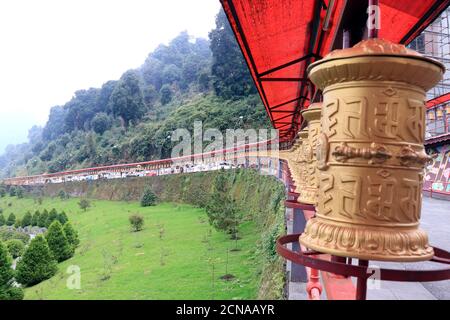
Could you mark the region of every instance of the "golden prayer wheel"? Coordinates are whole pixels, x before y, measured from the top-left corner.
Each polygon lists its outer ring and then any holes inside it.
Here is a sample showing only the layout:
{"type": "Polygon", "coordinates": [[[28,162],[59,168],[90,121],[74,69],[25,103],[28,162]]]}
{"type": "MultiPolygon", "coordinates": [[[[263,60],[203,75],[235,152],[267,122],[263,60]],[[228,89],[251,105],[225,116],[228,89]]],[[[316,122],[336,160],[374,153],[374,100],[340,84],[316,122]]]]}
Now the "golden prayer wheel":
{"type": "Polygon", "coordinates": [[[279,153],[279,157],[284,160],[287,161],[293,181],[295,182],[296,189],[297,191],[298,185],[301,181],[300,174],[300,167],[298,164],[298,156],[301,151],[302,142],[299,134],[298,136],[294,142],[291,146],[290,149],[280,151],[279,153]]]}
{"type": "Polygon", "coordinates": [[[320,187],[316,217],[309,220],[300,241],[304,246],[318,251],[335,255],[370,260],[401,261],[420,261],[430,259],[433,255],[433,249],[429,246],[427,234],[418,227],[421,213],[423,170],[429,158],[424,150],[425,116],[425,92],[433,87],[442,78],[445,68],[441,63],[424,57],[402,45],[398,45],[379,39],[369,39],[361,42],[352,48],[333,51],[323,59],[312,64],[308,70],[310,78],[323,92],[322,130],[316,152],[320,187]]]}
{"type": "Polygon", "coordinates": [[[304,163],[303,149],[304,147],[305,139],[307,139],[307,130],[303,130],[298,133],[298,137],[297,142],[298,146],[294,152],[294,160],[295,164],[290,168],[292,173],[296,188],[295,192],[300,193],[303,188],[304,184],[304,173],[303,171],[304,167],[303,163],[304,163]]]}
{"type": "Polygon", "coordinates": [[[321,114],[321,103],[314,103],[309,106],[309,108],[302,112],[302,116],[308,124],[307,129],[307,135],[308,135],[303,144],[303,152],[304,180],[298,201],[302,203],[311,204],[315,205],[317,203],[318,189],[318,174],[316,160],[315,150],[321,130],[320,116],[321,114]]]}

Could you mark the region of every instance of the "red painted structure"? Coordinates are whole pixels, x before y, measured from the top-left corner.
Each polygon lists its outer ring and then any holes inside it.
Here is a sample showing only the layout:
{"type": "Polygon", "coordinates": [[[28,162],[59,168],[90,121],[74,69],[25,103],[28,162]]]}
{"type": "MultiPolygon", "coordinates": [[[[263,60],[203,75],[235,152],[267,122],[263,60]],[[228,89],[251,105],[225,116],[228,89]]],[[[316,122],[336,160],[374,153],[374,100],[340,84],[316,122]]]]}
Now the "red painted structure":
{"type": "MultiPolygon", "coordinates": [[[[320,98],[320,94],[307,78],[307,67],[313,62],[320,59],[332,50],[350,46],[365,37],[380,37],[395,43],[408,44],[450,5],[450,0],[428,0],[415,1],[405,0],[288,0],[284,1],[274,0],[253,1],[249,0],[220,0],[234,32],[253,79],[273,125],[279,131],[280,141],[289,143],[293,141],[302,125],[302,120],[299,112],[320,98]],[[369,5],[378,5],[381,23],[380,30],[367,30],[365,25],[368,15],[363,16],[369,5]]],[[[326,283],[328,299],[366,298],[369,261],[359,260],[358,266],[327,255],[329,261],[320,258],[321,253],[313,252],[296,253],[287,249],[284,244],[298,241],[299,233],[280,238],[276,249],[282,256],[293,262],[309,267],[308,295],[310,299],[319,299],[322,289],[319,280],[319,269],[326,273],[323,279],[326,283]],[[356,290],[349,279],[349,275],[357,278],[356,290]],[[342,280],[339,285],[333,280],[342,280]],[[336,273],[345,277],[335,277],[336,273]]],[[[438,271],[412,271],[382,270],[381,280],[408,281],[432,281],[450,278],[450,268],[438,271]]],[[[449,253],[437,249],[434,260],[443,263],[450,264],[449,253]]],[[[289,189],[292,182],[284,168],[282,176],[289,189]]],[[[435,102],[429,102],[430,106],[435,102]]]]}
{"type": "MultiPolygon", "coordinates": [[[[367,1],[361,0],[264,0],[258,1],[242,0],[220,0],[249,68],[251,74],[274,128],[279,129],[281,142],[293,140],[301,125],[300,110],[307,108],[316,94],[313,84],[307,79],[306,69],[309,64],[321,58],[334,49],[342,47],[342,35],[345,29],[353,24],[358,24],[361,29],[365,28],[367,1]]],[[[378,0],[381,14],[381,28],[378,33],[379,37],[393,42],[408,44],[434,20],[450,4],[450,0],[423,0],[419,1],[403,0],[378,0]]]]}
{"type": "MultiPolygon", "coordinates": [[[[232,148],[219,150],[198,154],[184,156],[180,157],[142,162],[112,165],[87,168],[39,175],[15,177],[4,179],[3,183],[7,185],[22,185],[38,183],[47,179],[56,178],[62,178],[77,175],[93,175],[102,173],[127,171],[139,169],[146,169],[167,168],[178,164],[201,161],[209,161],[213,159],[219,161],[236,160],[237,158],[246,157],[252,152],[260,152],[263,156],[265,151],[270,152],[272,146],[276,140],[269,140],[256,143],[243,145],[232,148]]],[[[279,150],[277,145],[274,150],[279,150]]]]}
{"type": "Polygon", "coordinates": [[[450,140],[450,92],[427,102],[426,123],[426,138],[425,145],[429,145],[446,142],[450,140]]]}

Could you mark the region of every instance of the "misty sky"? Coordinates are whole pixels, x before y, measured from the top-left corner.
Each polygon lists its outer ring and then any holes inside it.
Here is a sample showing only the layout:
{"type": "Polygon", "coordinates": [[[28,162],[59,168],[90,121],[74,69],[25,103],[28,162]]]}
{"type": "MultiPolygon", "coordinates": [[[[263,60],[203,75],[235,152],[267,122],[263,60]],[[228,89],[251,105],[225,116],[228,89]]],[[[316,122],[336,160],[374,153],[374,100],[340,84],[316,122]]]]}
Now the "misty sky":
{"type": "Polygon", "coordinates": [[[68,101],[76,90],[92,87],[99,87],[106,81],[119,78],[124,71],[141,66],[147,55],[161,43],[167,43],[182,31],[187,30],[189,34],[198,37],[207,37],[208,33],[215,25],[215,17],[220,7],[219,0],[24,0],[0,1],[0,154],[7,144],[26,142],[28,129],[34,124],[45,125],[51,106],[61,105],[68,101]]]}

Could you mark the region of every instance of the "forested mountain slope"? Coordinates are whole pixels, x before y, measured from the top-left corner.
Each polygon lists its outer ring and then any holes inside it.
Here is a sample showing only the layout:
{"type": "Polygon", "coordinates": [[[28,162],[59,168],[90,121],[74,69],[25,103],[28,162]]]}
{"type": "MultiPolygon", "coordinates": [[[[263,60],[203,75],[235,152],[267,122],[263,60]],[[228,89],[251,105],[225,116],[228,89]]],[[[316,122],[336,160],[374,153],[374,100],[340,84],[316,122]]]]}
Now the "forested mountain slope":
{"type": "Polygon", "coordinates": [[[51,109],[48,121],[43,128],[35,126],[29,130],[28,143],[8,146],[5,153],[0,158],[1,177],[55,172],[92,166],[150,160],[169,157],[173,142],[169,138],[171,131],[178,128],[192,129],[194,120],[202,120],[205,128],[265,128],[269,127],[269,122],[229,25],[222,10],[216,18],[216,28],[210,32],[209,39],[193,39],[184,31],[168,44],[158,46],[139,68],[126,71],[119,79],[105,82],[101,88],[90,88],[75,92],[73,98],[65,104],[51,109]]]}

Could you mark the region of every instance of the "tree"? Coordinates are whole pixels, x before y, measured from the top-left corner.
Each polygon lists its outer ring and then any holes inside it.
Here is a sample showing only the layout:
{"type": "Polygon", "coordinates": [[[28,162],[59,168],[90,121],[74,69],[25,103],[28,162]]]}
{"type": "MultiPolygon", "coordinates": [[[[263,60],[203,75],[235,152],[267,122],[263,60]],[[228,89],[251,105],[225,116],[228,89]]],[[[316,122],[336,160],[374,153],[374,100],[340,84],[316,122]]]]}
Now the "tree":
{"type": "Polygon", "coordinates": [[[52,208],[49,214],[46,224],[48,226],[53,223],[53,221],[57,220],[58,218],[58,214],[55,208],[52,208]]]}
{"type": "Polygon", "coordinates": [[[23,289],[14,287],[13,283],[14,277],[14,271],[11,266],[12,264],[12,259],[3,243],[0,240],[0,300],[23,300],[23,289]]]}
{"type": "Polygon", "coordinates": [[[14,259],[20,257],[24,253],[25,249],[25,245],[21,240],[17,239],[11,239],[5,242],[6,246],[10,254],[14,259]]]}
{"type": "Polygon", "coordinates": [[[31,226],[32,224],[32,216],[30,212],[28,211],[23,217],[21,222],[22,226],[22,227],[31,226]]]}
{"type": "Polygon", "coordinates": [[[5,186],[1,185],[0,188],[0,197],[3,197],[1,198],[5,197],[6,194],[6,190],[5,186]]]}
{"type": "Polygon", "coordinates": [[[141,89],[139,83],[139,79],[135,71],[131,70],[124,73],[119,82],[115,87],[111,95],[109,103],[110,103],[110,107],[114,115],[120,117],[124,120],[126,126],[128,126],[130,121],[135,120],[139,120],[143,115],[145,111],[145,106],[141,89]]]}
{"type": "Polygon", "coordinates": [[[47,122],[43,130],[42,135],[45,140],[48,141],[52,140],[63,134],[66,130],[65,121],[67,110],[62,106],[55,106],[50,109],[50,114],[47,122]]]}
{"type": "Polygon", "coordinates": [[[2,226],[6,224],[6,221],[4,216],[3,213],[0,213],[0,226],[2,226]]]}
{"type": "Polygon", "coordinates": [[[230,195],[230,191],[227,185],[225,177],[223,173],[219,173],[215,178],[211,198],[206,207],[207,214],[210,222],[217,230],[221,230],[232,234],[233,239],[237,237],[237,227],[241,220],[241,216],[235,201],[230,195]]]}
{"type": "Polygon", "coordinates": [[[141,206],[143,207],[152,206],[156,205],[157,199],[158,201],[157,197],[151,189],[147,187],[147,189],[146,187],[143,194],[141,197],[141,206]]]}
{"type": "Polygon", "coordinates": [[[14,214],[12,213],[10,213],[6,222],[6,225],[11,226],[13,226],[15,224],[16,220],[16,218],[14,214]]]}
{"type": "Polygon", "coordinates": [[[131,225],[133,231],[136,232],[141,231],[143,228],[144,222],[144,218],[142,215],[136,214],[134,214],[129,216],[129,221],[131,225]]]}
{"type": "Polygon", "coordinates": [[[42,235],[37,235],[30,243],[22,257],[17,264],[17,273],[16,280],[20,283],[26,286],[32,286],[55,275],[57,270],[57,262],[53,256],[51,251],[45,239],[42,235]]]}
{"type": "Polygon", "coordinates": [[[32,226],[39,226],[40,214],[39,210],[36,210],[34,214],[33,213],[32,222],[32,226]]]}
{"type": "Polygon", "coordinates": [[[16,196],[16,187],[12,186],[11,186],[9,190],[9,194],[11,198],[12,197],[16,196]]]}
{"type": "Polygon", "coordinates": [[[170,64],[165,66],[163,70],[162,77],[163,84],[171,84],[177,82],[181,80],[181,72],[180,68],[173,64],[170,64]]]}
{"type": "Polygon", "coordinates": [[[108,104],[112,93],[118,81],[112,80],[109,81],[103,84],[97,97],[96,104],[96,112],[103,112],[112,113],[112,111],[108,109],[109,105],[108,104]]]}
{"type": "Polygon", "coordinates": [[[90,206],[90,202],[86,199],[81,199],[78,204],[80,208],[84,211],[86,211],[90,206]]]}
{"type": "Polygon", "coordinates": [[[40,214],[38,222],[38,226],[42,228],[49,226],[47,225],[48,217],[48,212],[45,208],[41,214],[40,214]]]}
{"type": "Polygon", "coordinates": [[[66,200],[68,198],[67,194],[64,190],[60,190],[58,193],[58,197],[62,200],[66,200]]]}
{"type": "Polygon", "coordinates": [[[107,114],[102,112],[103,113],[97,113],[93,118],[91,121],[91,127],[94,131],[95,132],[101,135],[102,134],[111,127],[111,119],[107,114]]]}
{"type": "Polygon", "coordinates": [[[143,93],[144,101],[148,107],[151,107],[153,103],[157,100],[158,96],[158,93],[155,88],[152,84],[150,84],[144,89],[143,93]]]}
{"type": "Polygon", "coordinates": [[[68,222],[68,218],[65,212],[63,210],[58,216],[58,221],[62,224],[60,225],[64,225],[68,222]]]}
{"type": "Polygon", "coordinates": [[[17,186],[16,193],[17,198],[19,198],[20,199],[24,197],[24,192],[23,188],[19,186],[18,188],[17,186]]]}
{"type": "Polygon", "coordinates": [[[22,225],[22,220],[20,218],[16,218],[16,220],[14,224],[14,227],[17,228],[21,227],[22,225]]]}
{"type": "Polygon", "coordinates": [[[61,225],[59,221],[55,221],[51,223],[46,234],[46,239],[49,247],[53,254],[53,255],[58,262],[61,262],[66,260],[73,256],[74,250],[72,246],[70,245],[68,241],[61,225]]]}
{"type": "Polygon", "coordinates": [[[70,222],[66,222],[64,225],[63,230],[70,245],[72,245],[73,248],[76,248],[79,244],[80,241],[79,240],[77,231],[73,228],[70,222]]]}
{"type": "Polygon", "coordinates": [[[161,104],[165,105],[165,104],[169,103],[172,99],[173,93],[171,88],[170,85],[166,84],[164,85],[163,85],[160,91],[161,100],[161,104]]]}
{"type": "Polygon", "coordinates": [[[210,46],[213,57],[213,61],[211,71],[213,78],[213,86],[217,95],[226,99],[245,96],[256,92],[256,90],[241,52],[238,46],[229,23],[223,10],[220,11],[216,18],[216,28],[210,32],[209,36],[210,40],[210,46]]]}

